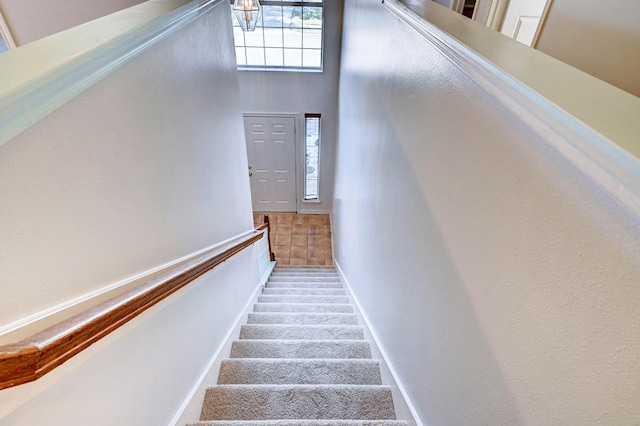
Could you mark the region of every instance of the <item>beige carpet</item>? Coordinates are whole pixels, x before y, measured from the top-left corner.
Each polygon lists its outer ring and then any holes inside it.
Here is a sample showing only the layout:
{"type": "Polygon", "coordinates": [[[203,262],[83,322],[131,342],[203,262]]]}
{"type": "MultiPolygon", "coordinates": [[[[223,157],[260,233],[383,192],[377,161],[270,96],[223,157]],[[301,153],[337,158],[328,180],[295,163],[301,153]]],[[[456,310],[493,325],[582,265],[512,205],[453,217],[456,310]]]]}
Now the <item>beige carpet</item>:
{"type": "Polygon", "coordinates": [[[207,389],[200,420],[188,426],[238,425],[257,426],[407,426],[406,422],[396,420],[390,388],[381,383],[379,363],[371,358],[371,348],[354,312],[354,308],[334,268],[306,268],[278,267],[274,271],[241,331],[239,339],[233,342],[230,358],[222,361],[218,384],[207,389]]]}

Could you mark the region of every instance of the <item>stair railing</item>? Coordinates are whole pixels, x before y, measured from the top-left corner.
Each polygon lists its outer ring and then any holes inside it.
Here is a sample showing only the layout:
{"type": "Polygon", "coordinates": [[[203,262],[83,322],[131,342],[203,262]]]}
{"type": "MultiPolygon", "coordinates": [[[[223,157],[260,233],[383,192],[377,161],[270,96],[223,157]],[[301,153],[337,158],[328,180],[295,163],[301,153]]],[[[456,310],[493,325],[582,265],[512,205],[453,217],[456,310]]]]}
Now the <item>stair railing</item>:
{"type": "Polygon", "coordinates": [[[259,229],[205,252],[157,277],[142,283],[121,294],[94,305],[77,314],[46,327],[17,342],[0,346],[0,390],[36,380],[87,348],[91,345],[204,274],[260,240],[268,233],[268,223],[265,232],[259,229]]]}
{"type": "Polygon", "coordinates": [[[271,230],[270,219],[268,215],[264,215],[263,221],[265,225],[266,223],[267,229],[267,239],[268,243],[270,260],[273,261],[276,261],[275,254],[272,249],[271,236],[271,230]]]}

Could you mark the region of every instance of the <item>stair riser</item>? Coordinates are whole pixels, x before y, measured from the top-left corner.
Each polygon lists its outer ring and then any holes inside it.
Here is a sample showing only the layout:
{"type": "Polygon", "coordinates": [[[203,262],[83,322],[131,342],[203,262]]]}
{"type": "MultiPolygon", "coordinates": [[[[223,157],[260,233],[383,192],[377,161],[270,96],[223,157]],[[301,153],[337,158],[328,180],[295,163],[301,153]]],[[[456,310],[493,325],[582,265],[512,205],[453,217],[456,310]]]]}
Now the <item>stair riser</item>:
{"type": "Polygon", "coordinates": [[[286,359],[282,360],[256,359],[228,359],[222,361],[218,384],[339,384],[362,385],[381,385],[379,365],[377,361],[369,360],[296,360],[286,359]]]}
{"type": "Polygon", "coordinates": [[[328,288],[334,288],[343,289],[344,287],[342,283],[322,283],[318,282],[314,283],[296,282],[272,282],[267,284],[266,288],[328,288]]]}
{"type": "Polygon", "coordinates": [[[298,280],[303,281],[310,278],[317,278],[334,280],[338,280],[341,278],[336,274],[321,274],[323,275],[315,274],[281,274],[273,273],[269,278],[295,278],[298,280]]]}
{"type": "Polygon", "coordinates": [[[258,298],[258,303],[307,303],[320,304],[325,303],[342,304],[346,304],[350,303],[349,298],[345,296],[298,296],[276,295],[260,295],[258,298]]]}
{"type": "Polygon", "coordinates": [[[316,359],[371,359],[371,349],[369,343],[365,341],[288,341],[266,340],[237,340],[232,343],[230,358],[268,358],[272,359],[287,358],[316,359]]]}
{"type": "Polygon", "coordinates": [[[310,314],[288,313],[278,314],[280,313],[250,313],[248,317],[247,324],[289,324],[312,325],[358,325],[358,320],[356,314],[310,314]]]}
{"type": "Polygon", "coordinates": [[[241,326],[240,339],[250,339],[257,340],[262,339],[271,340],[275,339],[280,340],[364,340],[364,334],[362,328],[358,326],[351,326],[333,325],[324,326],[302,325],[261,325],[245,325],[241,326]]]}
{"type": "Polygon", "coordinates": [[[306,281],[329,282],[341,282],[341,279],[339,275],[329,275],[307,274],[271,274],[269,278],[270,281],[306,281]]]}
{"type": "Polygon", "coordinates": [[[280,385],[273,386],[261,385],[223,385],[207,388],[201,416],[201,420],[258,420],[281,419],[342,419],[377,420],[384,419],[395,420],[395,416],[390,389],[386,387],[348,386],[298,386],[280,385]]]}
{"type": "Polygon", "coordinates": [[[263,295],[316,295],[329,296],[334,295],[345,296],[347,292],[343,289],[315,289],[275,288],[267,288],[263,289],[263,295]]]}
{"type": "Polygon", "coordinates": [[[302,279],[295,277],[271,277],[267,282],[274,283],[293,283],[301,281],[307,283],[341,283],[340,278],[322,278],[306,277],[302,279]]]}
{"type": "Polygon", "coordinates": [[[311,273],[283,273],[275,272],[271,274],[271,277],[288,278],[297,278],[304,277],[304,279],[320,280],[327,279],[338,279],[341,277],[336,273],[323,273],[319,272],[311,273]]]}
{"type": "Polygon", "coordinates": [[[354,311],[352,305],[346,304],[317,304],[307,303],[303,304],[291,303],[259,303],[254,305],[254,312],[269,312],[292,313],[353,313],[354,311]]]}
{"type": "Polygon", "coordinates": [[[379,362],[371,359],[371,343],[364,340],[364,333],[344,286],[334,267],[286,267],[278,266],[272,274],[247,319],[247,323],[241,326],[239,340],[232,342],[230,358],[222,361],[217,385],[206,390],[200,421],[189,425],[195,426],[407,426],[406,422],[396,422],[390,387],[382,386],[379,362]]]}
{"type": "Polygon", "coordinates": [[[324,266],[320,265],[310,266],[289,266],[277,265],[274,270],[276,272],[288,271],[293,272],[300,271],[304,272],[309,271],[313,271],[328,272],[326,271],[336,272],[335,266],[330,266],[328,265],[324,266]]]}
{"type": "Polygon", "coordinates": [[[395,420],[384,420],[374,421],[366,420],[362,421],[358,420],[298,420],[289,421],[285,420],[263,421],[249,421],[245,420],[237,421],[213,421],[191,422],[186,426],[408,426],[408,422],[395,420]]]}

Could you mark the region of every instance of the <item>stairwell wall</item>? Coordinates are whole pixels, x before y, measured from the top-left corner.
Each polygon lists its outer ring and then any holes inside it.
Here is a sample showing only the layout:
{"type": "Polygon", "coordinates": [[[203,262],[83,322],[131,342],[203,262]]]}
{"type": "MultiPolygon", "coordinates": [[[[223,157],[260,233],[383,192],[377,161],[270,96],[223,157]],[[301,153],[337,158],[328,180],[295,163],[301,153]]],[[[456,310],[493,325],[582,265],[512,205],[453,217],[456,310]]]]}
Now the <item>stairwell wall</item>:
{"type": "MultiPolygon", "coordinates": [[[[0,329],[4,331],[69,301],[110,289],[113,285],[252,230],[253,225],[243,129],[228,3],[221,0],[215,7],[139,55],[8,142],[0,146],[0,262],[1,268],[0,329]]],[[[191,390],[258,285],[258,267],[254,249],[247,249],[182,291],[176,293],[38,381],[0,391],[0,425],[28,424],[103,425],[168,425],[191,390]]],[[[3,55],[0,61],[23,61],[23,49],[37,50],[39,41],[3,55]]],[[[145,6],[141,10],[123,11],[112,18],[119,22],[141,14],[145,6]]],[[[48,38],[42,49],[52,48],[57,39],[48,38]]],[[[104,19],[100,32],[112,28],[104,19]]],[[[90,24],[82,37],[92,38],[90,24]]],[[[124,38],[139,37],[143,31],[137,31],[124,38]]],[[[70,44],[61,43],[60,50],[68,49],[70,44]]]]}
{"type": "MultiPolygon", "coordinates": [[[[640,422],[640,369],[637,362],[640,353],[638,303],[640,299],[640,218],[548,144],[549,135],[506,107],[493,92],[484,89],[431,44],[379,2],[347,0],[345,6],[340,95],[340,122],[333,220],[335,261],[349,282],[382,348],[424,425],[449,425],[632,424],[640,422]]],[[[451,24],[483,46],[491,46],[477,23],[459,20],[451,24]]]]}

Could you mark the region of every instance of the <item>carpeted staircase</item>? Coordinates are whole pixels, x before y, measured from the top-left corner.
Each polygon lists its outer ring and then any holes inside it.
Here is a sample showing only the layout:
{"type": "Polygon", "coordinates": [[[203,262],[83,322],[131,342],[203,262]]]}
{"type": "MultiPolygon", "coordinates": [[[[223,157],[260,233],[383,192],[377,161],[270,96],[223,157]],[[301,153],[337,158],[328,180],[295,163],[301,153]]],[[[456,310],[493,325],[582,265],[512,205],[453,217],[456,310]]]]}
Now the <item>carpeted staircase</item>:
{"type": "Polygon", "coordinates": [[[233,341],[230,358],[222,361],[217,385],[207,388],[200,421],[189,426],[221,425],[277,426],[407,426],[406,422],[396,420],[390,387],[382,385],[378,361],[371,359],[371,348],[358,321],[352,305],[334,268],[310,268],[276,267],[248,318],[247,324],[242,326],[239,340],[233,341]]]}

